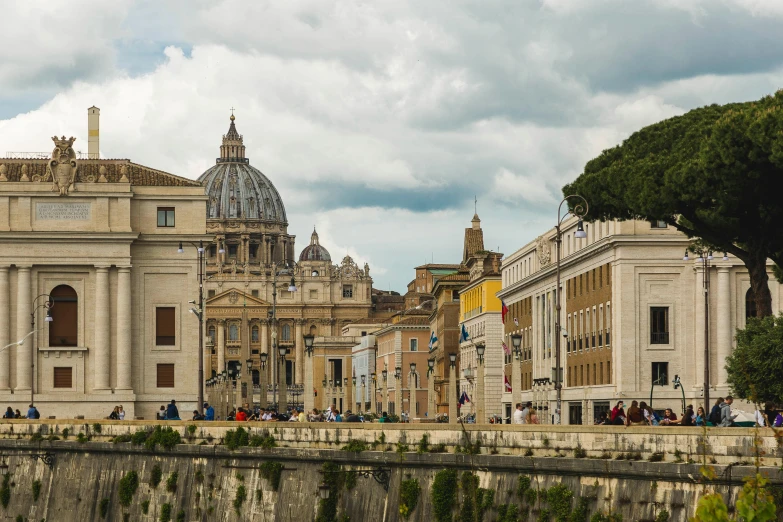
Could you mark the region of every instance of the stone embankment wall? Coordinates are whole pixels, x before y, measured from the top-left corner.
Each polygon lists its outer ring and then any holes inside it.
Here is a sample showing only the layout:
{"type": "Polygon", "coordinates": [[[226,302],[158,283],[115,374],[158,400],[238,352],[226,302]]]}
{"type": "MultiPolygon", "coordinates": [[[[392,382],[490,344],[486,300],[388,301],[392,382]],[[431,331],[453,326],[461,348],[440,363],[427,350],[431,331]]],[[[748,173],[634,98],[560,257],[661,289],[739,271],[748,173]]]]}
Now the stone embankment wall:
{"type": "MultiPolygon", "coordinates": [[[[403,480],[417,479],[422,492],[407,521],[434,521],[432,496],[447,493],[432,488],[436,474],[445,468],[477,475],[480,487],[494,493],[483,519],[489,522],[499,519],[499,511],[512,504],[536,521],[542,509],[552,508],[547,502],[520,498],[517,493],[520,477],[530,477],[532,489],[543,490],[562,483],[573,495],[572,508],[581,502],[591,511],[620,513],[625,521],[653,521],[665,509],[671,521],[688,520],[705,488],[721,492],[731,506],[735,501],[744,477],[755,474],[754,460],[760,456],[761,472],[769,477],[774,489],[781,488],[781,453],[774,431],[745,429],[629,428],[584,427],[575,432],[572,427],[451,427],[443,425],[293,425],[285,423],[242,423],[242,427],[275,443],[273,448],[240,447],[231,452],[223,443],[227,431],[239,427],[236,423],[167,423],[181,434],[183,443],[168,450],[159,447],[152,451],[139,444],[109,442],[112,438],[154,428],[156,422],[102,422],[98,425],[53,421],[16,421],[0,424],[0,470],[6,469],[9,478],[0,483],[0,505],[1,520],[56,521],[157,521],[168,504],[173,522],[181,510],[185,521],[313,521],[319,506],[318,488],[324,463],[332,462],[344,470],[389,469],[388,491],[373,477],[358,477],[353,488],[340,487],[336,519],[345,514],[353,521],[400,521],[400,487],[403,480]],[[120,505],[120,480],[130,472],[136,472],[140,484],[127,508],[120,505]],[[714,469],[716,480],[706,483],[699,468],[705,463],[714,469]],[[36,456],[47,453],[55,456],[51,469],[36,456]],[[155,487],[149,484],[157,467],[160,471],[160,484],[155,487]],[[275,473],[268,466],[277,464],[279,483],[275,491],[275,473]],[[176,487],[166,487],[176,472],[176,487]],[[342,451],[346,445],[363,451],[342,451]]],[[[466,506],[463,489],[458,486],[453,507],[455,515],[466,506]]]]}

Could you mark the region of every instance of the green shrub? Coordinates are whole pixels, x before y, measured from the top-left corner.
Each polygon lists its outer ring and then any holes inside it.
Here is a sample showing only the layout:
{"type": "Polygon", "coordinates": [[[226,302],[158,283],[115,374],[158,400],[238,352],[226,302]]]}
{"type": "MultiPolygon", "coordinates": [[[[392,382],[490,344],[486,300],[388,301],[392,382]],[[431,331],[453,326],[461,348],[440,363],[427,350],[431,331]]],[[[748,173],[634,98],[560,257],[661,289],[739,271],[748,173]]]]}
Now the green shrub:
{"type": "Polygon", "coordinates": [[[118,494],[120,505],[124,507],[128,507],[131,505],[132,499],[139,485],[139,479],[136,471],[130,471],[121,478],[118,485],[118,494]]]}
{"type": "Polygon", "coordinates": [[[557,522],[566,522],[571,510],[571,504],[573,496],[573,492],[564,484],[560,483],[553,486],[547,490],[546,497],[551,513],[555,518],[557,522]]]}
{"type": "Polygon", "coordinates": [[[174,470],[169,476],[166,482],[166,490],[172,493],[176,493],[177,489],[178,476],[178,472],[174,470]]]}
{"type": "Polygon", "coordinates": [[[518,506],[515,504],[505,504],[498,506],[498,517],[496,522],[520,522],[520,514],[518,506]]]}
{"type": "Polygon", "coordinates": [[[170,427],[162,427],[158,425],[151,433],[149,433],[144,443],[146,448],[153,452],[158,444],[168,451],[176,445],[181,444],[181,436],[178,431],[174,430],[170,427]]]}
{"type": "Polygon", "coordinates": [[[273,448],[277,446],[276,442],[273,436],[269,435],[252,435],[249,440],[249,446],[254,447],[260,447],[263,449],[269,449],[273,448]]]}
{"type": "Polygon", "coordinates": [[[195,425],[190,425],[188,426],[187,427],[187,431],[189,435],[189,436],[193,437],[197,429],[197,426],[195,425]]]}
{"type": "Polygon", "coordinates": [[[648,459],[651,462],[660,462],[664,460],[664,454],[661,452],[655,452],[650,455],[648,459]]]}
{"type": "Polygon", "coordinates": [[[399,510],[400,514],[403,518],[407,519],[416,508],[420,494],[421,488],[417,479],[408,479],[402,481],[400,485],[400,491],[399,510]]]}
{"type": "Polygon", "coordinates": [[[204,479],[204,475],[202,470],[200,468],[196,470],[195,475],[195,479],[198,483],[202,483],[204,479]]]}
{"type": "Polygon", "coordinates": [[[92,426],[93,431],[100,434],[102,431],[102,427],[100,423],[94,423],[92,426]]]}
{"type": "Polygon", "coordinates": [[[62,431],[62,435],[63,439],[67,439],[70,433],[70,432],[69,428],[64,428],[62,431]]]}
{"type": "Polygon", "coordinates": [[[76,437],[77,442],[82,443],[82,444],[87,442],[88,440],[89,442],[89,437],[84,434],[85,433],[79,432],[77,435],[77,439],[76,437]]]}
{"type": "Polygon", "coordinates": [[[143,514],[148,514],[150,502],[149,500],[145,500],[141,502],[141,509],[143,514]]]}
{"type": "Polygon", "coordinates": [[[660,511],[657,515],[655,519],[655,522],[668,522],[670,518],[670,515],[668,511],[664,509],[660,511]]]}
{"type": "Polygon", "coordinates": [[[246,499],[246,489],[244,485],[240,485],[237,489],[233,503],[234,508],[237,515],[239,515],[242,505],[246,499]]]}
{"type": "Polygon", "coordinates": [[[162,477],[162,471],[159,465],[155,465],[151,471],[150,484],[152,488],[157,488],[161,481],[162,477]]]}
{"type": "Polygon", "coordinates": [[[21,515],[17,515],[15,522],[25,522],[24,519],[25,518],[21,515]]]}
{"type": "Polygon", "coordinates": [[[107,516],[109,511],[109,507],[110,499],[105,497],[101,499],[99,506],[100,516],[105,519],[107,516]]]}
{"type": "Polygon", "coordinates": [[[586,458],[587,456],[587,452],[578,444],[576,448],[574,448],[574,458],[586,458]]]}
{"type": "Polygon", "coordinates": [[[176,522],[185,522],[186,516],[184,509],[181,509],[177,514],[176,518],[176,522]]]}
{"type": "Polygon", "coordinates": [[[447,451],[446,444],[444,443],[440,443],[433,446],[430,446],[429,451],[429,453],[444,453],[447,451]]]}
{"type": "Polygon", "coordinates": [[[423,434],[420,440],[417,445],[417,454],[421,454],[425,453],[429,451],[429,438],[427,434],[423,434]]]}
{"type": "Polygon", "coordinates": [[[132,435],[130,434],[121,434],[123,435],[119,435],[112,438],[112,443],[116,444],[119,443],[124,443],[131,442],[132,440],[132,435]]]}
{"type": "Polygon", "coordinates": [[[40,432],[37,432],[32,435],[30,440],[33,442],[39,442],[45,440],[40,432]]]}
{"type": "Polygon", "coordinates": [[[269,481],[273,491],[278,491],[280,483],[282,471],[284,467],[283,463],[272,461],[261,463],[260,470],[260,475],[269,481]]]}
{"type": "Polygon", "coordinates": [[[40,480],[36,480],[32,482],[32,487],[33,499],[36,503],[38,499],[41,491],[41,487],[42,485],[40,480]]]}
{"type": "Polygon", "coordinates": [[[137,430],[131,437],[131,442],[136,445],[141,445],[145,443],[148,437],[149,433],[145,430],[137,430]]]}
{"type": "Polygon", "coordinates": [[[171,504],[166,503],[161,506],[161,510],[159,520],[159,522],[171,522],[171,516],[172,508],[171,504]]]}
{"type": "Polygon", "coordinates": [[[451,513],[456,500],[457,484],[457,471],[453,469],[444,469],[437,473],[432,484],[431,495],[433,514],[435,518],[436,522],[451,522],[452,518],[451,513]]]}
{"type": "Polygon", "coordinates": [[[227,448],[232,451],[240,447],[248,446],[249,442],[249,436],[247,431],[243,427],[239,427],[235,430],[229,430],[224,437],[224,443],[227,448]]]}
{"type": "Polygon", "coordinates": [[[367,444],[363,441],[355,439],[351,439],[347,445],[343,446],[342,450],[355,453],[360,453],[364,451],[369,450],[367,444]]]}
{"type": "Polygon", "coordinates": [[[2,504],[3,508],[7,508],[10,501],[11,492],[11,488],[10,484],[11,474],[6,474],[3,478],[2,488],[0,486],[0,504],[2,504]]]}

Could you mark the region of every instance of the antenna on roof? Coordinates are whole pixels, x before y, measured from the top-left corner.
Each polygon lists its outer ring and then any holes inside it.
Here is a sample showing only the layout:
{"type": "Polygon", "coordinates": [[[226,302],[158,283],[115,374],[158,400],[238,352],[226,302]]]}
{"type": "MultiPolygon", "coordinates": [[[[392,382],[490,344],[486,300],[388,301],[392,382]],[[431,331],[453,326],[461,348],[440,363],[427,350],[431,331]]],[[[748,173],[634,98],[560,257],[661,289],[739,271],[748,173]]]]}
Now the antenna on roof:
{"type": "Polygon", "coordinates": [[[477,214],[477,197],[474,193],[474,214],[477,214]]]}

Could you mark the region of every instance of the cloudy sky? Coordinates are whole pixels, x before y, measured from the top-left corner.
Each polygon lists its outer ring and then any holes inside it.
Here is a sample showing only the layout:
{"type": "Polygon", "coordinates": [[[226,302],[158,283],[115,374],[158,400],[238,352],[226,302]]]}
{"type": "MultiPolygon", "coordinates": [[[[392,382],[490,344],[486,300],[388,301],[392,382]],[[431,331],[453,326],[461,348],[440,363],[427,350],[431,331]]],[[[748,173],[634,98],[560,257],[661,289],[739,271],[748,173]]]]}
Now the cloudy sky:
{"type": "Polygon", "coordinates": [[[54,134],[74,135],[86,152],[86,108],[94,104],[101,108],[101,152],[104,157],[120,157],[194,179],[214,163],[232,106],[252,164],[273,179],[284,200],[299,249],[304,247],[315,224],[325,245],[337,261],[347,253],[372,266],[376,286],[404,291],[415,266],[429,260],[441,263],[460,262],[464,228],[470,225],[476,195],[487,248],[509,254],[554,224],[561,185],[579,175],[585,162],[642,126],[705,104],[755,99],[783,87],[783,2],[776,0],[391,0],[245,0],[116,1],[82,0],[40,2],[4,1],[0,29],[0,155],[8,151],[48,151],[54,134]]]}

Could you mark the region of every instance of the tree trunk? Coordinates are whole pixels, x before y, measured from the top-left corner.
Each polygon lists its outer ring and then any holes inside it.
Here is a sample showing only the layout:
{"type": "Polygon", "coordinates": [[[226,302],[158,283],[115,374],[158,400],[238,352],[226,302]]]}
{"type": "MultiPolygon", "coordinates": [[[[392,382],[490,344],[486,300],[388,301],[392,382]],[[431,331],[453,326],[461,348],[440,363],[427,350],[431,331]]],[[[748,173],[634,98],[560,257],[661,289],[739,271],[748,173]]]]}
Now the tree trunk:
{"type": "Polygon", "coordinates": [[[744,262],[748,269],[750,277],[751,288],[756,305],[756,317],[763,317],[772,315],[772,298],[768,284],[769,276],[767,270],[767,259],[764,253],[758,254],[752,253],[750,257],[744,262]]]}

